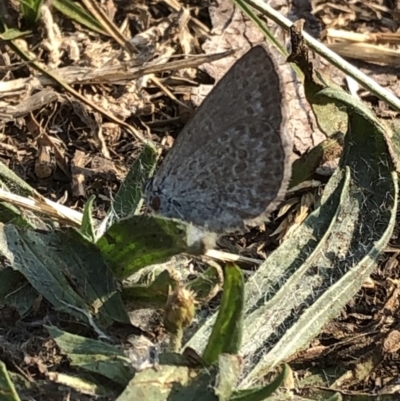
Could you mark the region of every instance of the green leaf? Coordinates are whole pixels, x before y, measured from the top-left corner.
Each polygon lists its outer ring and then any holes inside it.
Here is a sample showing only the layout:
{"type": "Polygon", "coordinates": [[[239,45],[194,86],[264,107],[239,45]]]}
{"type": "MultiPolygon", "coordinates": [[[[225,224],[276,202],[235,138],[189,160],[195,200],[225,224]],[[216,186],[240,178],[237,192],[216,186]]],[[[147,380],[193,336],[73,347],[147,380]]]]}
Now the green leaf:
{"type": "Polygon", "coordinates": [[[332,98],[325,97],[321,95],[321,91],[325,88],[329,87],[333,87],[338,91],[345,93],[341,88],[322,75],[318,71],[314,70],[311,78],[309,74],[305,74],[304,87],[306,98],[310,104],[316,118],[317,123],[322,132],[324,132],[327,136],[331,136],[340,133],[344,134],[348,124],[348,117],[345,109],[341,103],[332,98]]]}
{"type": "Polygon", "coordinates": [[[25,20],[26,20],[28,24],[33,25],[39,20],[40,16],[40,10],[44,0],[17,0],[20,2],[21,6],[21,10],[25,20]]]}
{"type": "Polygon", "coordinates": [[[115,285],[113,276],[97,249],[74,230],[46,232],[20,229],[10,224],[6,225],[0,224],[0,253],[14,269],[20,272],[36,290],[57,308],[87,322],[88,316],[93,316],[95,320],[106,326],[115,321],[129,322],[122,301],[115,285]]]}
{"type": "Polygon", "coordinates": [[[391,142],[393,147],[393,152],[394,152],[397,170],[399,173],[399,162],[398,162],[400,158],[400,122],[396,119],[392,119],[394,120],[390,121],[391,130],[393,134],[391,138],[391,142]]]}
{"type": "Polygon", "coordinates": [[[243,390],[236,391],[232,396],[230,400],[233,401],[263,401],[275,392],[278,388],[282,386],[284,382],[290,371],[290,369],[287,365],[283,365],[282,369],[278,376],[268,385],[260,388],[254,388],[243,390]]]}
{"type": "Polygon", "coordinates": [[[20,318],[28,314],[32,309],[39,296],[37,292],[26,280],[22,274],[9,268],[0,270],[0,304],[4,306],[6,305],[17,310],[20,318]]]}
{"type": "Polygon", "coordinates": [[[225,277],[223,293],[219,312],[206,348],[203,354],[203,359],[207,364],[211,364],[217,361],[220,354],[224,353],[233,354],[237,354],[240,349],[243,325],[244,289],[244,280],[242,271],[237,265],[229,264],[225,268],[225,277]]]}
{"type": "Polygon", "coordinates": [[[223,282],[223,275],[221,267],[213,261],[208,261],[209,265],[207,269],[203,272],[200,272],[195,279],[191,280],[187,285],[186,288],[193,291],[195,293],[196,301],[201,304],[205,304],[209,302],[221,289],[223,282]]]}
{"type": "MultiPolygon", "coordinates": [[[[324,325],[339,313],[345,305],[355,294],[376,265],[379,258],[389,240],[394,227],[398,193],[397,176],[393,162],[391,148],[384,127],[368,108],[348,94],[332,89],[325,89],[322,94],[325,98],[331,97],[347,107],[349,116],[349,126],[339,167],[330,181],[324,193],[323,204],[336,192],[335,184],[345,176],[348,183],[340,195],[340,207],[333,217],[328,232],[314,248],[310,237],[303,237],[308,240],[306,256],[299,259],[302,263],[292,275],[280,278],[280,288],[278,292],[265,289],[269,295],[276,294],[260,311],[251,314],[246,318],[246,322],[257,321],[261,324],[259,312],[270,313],[279,308],[280,318],[269,324],[275,325],[274,332],[264,338],[270,345],[269,350],[250,373],[245,382],[257,380],[281,361],[286,359],[316,336],[324,325]],[[291,305],[291,312],[287,315],[279,305],[291,305]],[[271,343],[272,336],[279,336],[279,342],[271,343]],[[278,324],[286,316],[285,328],[278,324]],[[291,314],[292,324],[288,325],[291,314]],[[290,297],[295,293],[297,297],[290,297]]],[[[280,265],[284,261],[283,256],[287,251],[293,252],[293,245],[288,240],[277,252],[280,265]]],[[[254,287],[254,291],[260,291],[260,277],[257,272],[250,281],[254,287]]],[[[246,333],[246,338],[255,332],[255,327],[246,333]]],[[[266,264],[269,269],[273,268],[270,257],[266,264]]],[[[249,343],[247,348],[241,351],[246,352],[252,347],[249,343]]],[[[311,216],[305,222],[306,227],[310,222],[311,216]]],[[[279,261],[272,257],[273,262],[279,261]]]]}
{"type": "MultiPolygon", "coordinates": [[[[2,190],[21,196],[41,197],[36,190],[30,186],[3,163],[0,160],[0,185],[2,190]]],[[[18,208],[11,204],[6,202],[0,202],[0,222],[5,223],[12,223],[20,227],[31,228],[42,228],[46,226],[42,220],[38,216],[28,219],[27,214],[21,212],[18,208]]]]}
{"type": "Polygon", "coordinates": [[[39,228],[34,226],[34,219],[32,219],[29,222],[22,213],[13,205],[9,203],[5,202],[0,202],[0,222],[5,224],[12,223],[20,227],[31,228],[39,228]]]}
{"type": "Polygon", "coordinates": [[[300,158],[295,160],[292,166],[292,171],[289,188],[292,188],[313,177],[315,173],[315,170],[325,162],[329,160],[333,160],[338,157],[339,157],[343,149],[343,135],[336,135],[325,140],[308,152],[304,153],[300,158]]]}
{"type": "Polygon", "coordinates": [[[157,153],[154,147],[147,145],[145,145],[141,153],[134,163],[131,167],[124,181],[121,185],[113,200],[112,207],[112,212],[116,215],[117,219],[124,219],[130,217],[139,213],[142,203],[142,190],[143,184],[147,178],[153,174],[157,161],[157,153]]]}
{"type": "Polygon", "coordinates": [[[84,26],[93,31],[101,34],[106,36],[110,36],[103,28],[101,24],[86,10],[78,3],[71,0],[53,0],[52,5],[60,12],[72,20],[84,26]]]}
{"type": "Polygon", "coordinates": [[[93,211],[93,203],[95,199],[95,195],[92,195],[87,201],[85,205],[83,214],[82,223],[80,229],[81,234],[88,240],[93,243],[97,242],[96,241],[96,236],[93,218],[92,219],[93,211]]]}
{"type": "Polygon", "coordinates": [[[330,397],[325,400],[327,401],[342,401],[343,399],[342,395],[339,393],[337,393],[335,394],[330,397]]]}
{"type": "Polygon", "coordinates": [[[213,386],[217,372],[216,368],[212,368],[199,370],[184,366],[161,364],[155,368],[150,368],[136,373],[134,377],[126,388],[116,401],[148,400],[155,401],[218,401],[218,397],[214,393],[213,386]]]}
{"type": "Polygon", "coordinates": [[[22,196],[34,196],[38,195],[37,191],[6,166],[3,162],[0,161],[0,180],[6,187],[9,191],[22,196]]]}
{"type": "Polygon", "coordinates": [[[124,300],[136,305],[145,303],[146,307],[163,308],[167,301],[171,289],[173,290],[178,283],[176,274],[167,269],[159,269],[152,266],[148,269],[143,269],[139,272],[140,276],[137,283],[124,286],[122,293],[124,300]]]}
{"type": "Polygon", "coordinates": [[[185,224],[173,220],[150,216],[133,216],[132,218],[116,223],[100,238],[96,244],[111,267],[117,277],[121,279],[128,277],[143,267],[153,264],[164,262],[174,255],[187,251],[186,239],[187,237],[185,224]]]}
{"type": "Polygon", "coordinates": [[[1,388],[0,396],[0,400],[3,401],[20,401],[20,398],[9,375],[5,364],[1,361],[0,362],[0,390],[1,388]]]}
{"type": "Polygon", "coordinates": [[[125,387],[133,376],[134,370],[129,366],[130,362],[121,350],[114,346],[103,342],[83,337],[62,331],[55,327],[51,327],[47,326],[50,335],[55,341],[63,354],[67,356],[70,361],[71,366],[83,369],[90,372],[98,374],[121,386],[125,387]]]}
{"type": "Polygon", "coordinates": [[[18,39],[26,36],[32,33],[31,31],[20,31],[17,29],[12,28],[10,29],[6,29],[5,32],[0,34],[0,39],[6,41],[8,41],[18,39]]]}
{"type": "Polygon", "coordinates": [[[242,363],[241,357],[238,355],[221,354],[218,359],[218,366],[219,372],[216,379],[215,389],[215,393],[218,395],[219,401],[229,401],[233,392],[237,382],[241,373],[242,363]]]}

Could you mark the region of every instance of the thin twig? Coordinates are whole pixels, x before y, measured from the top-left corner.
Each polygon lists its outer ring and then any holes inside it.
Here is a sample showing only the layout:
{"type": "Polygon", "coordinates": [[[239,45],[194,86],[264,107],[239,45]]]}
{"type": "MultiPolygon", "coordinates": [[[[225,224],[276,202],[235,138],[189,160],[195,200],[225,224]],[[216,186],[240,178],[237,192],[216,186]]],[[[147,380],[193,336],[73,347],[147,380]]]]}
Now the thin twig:
{"type": "Polygon", "coordinates": [[[212,249],[210,249],[204,254],[207,256],[220,261],[225,262],[240,262],[248,264],[253,264],[260,265],[264,262],[262,260],[245,257],[238,255],[212,249]]]}

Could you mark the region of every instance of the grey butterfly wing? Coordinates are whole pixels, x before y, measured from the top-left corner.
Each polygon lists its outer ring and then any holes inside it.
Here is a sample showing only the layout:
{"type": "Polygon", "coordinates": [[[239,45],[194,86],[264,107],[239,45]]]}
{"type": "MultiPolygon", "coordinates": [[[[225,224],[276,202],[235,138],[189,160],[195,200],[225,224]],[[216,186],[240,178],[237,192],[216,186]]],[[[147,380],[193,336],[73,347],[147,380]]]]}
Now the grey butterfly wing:
{"type": "MultiPolygon", "coordinates": [[[[281,106],[277,100],[277,96],[281,91],[279,79],[268,79],[272,76],[277,77],[275,64],[263,46],[257,46],[251,49],[234,64],[215,86],[197,110],[194,116],[185,126],[176,140],[173,147],[167,155],[161,167],[158,171],[159,175],[168,174],[168,169],[175,165],[174,159],[176,154],[180,158],[190,155],[204,141],[211,140],[229,126],[233,117],[248,115],[259,115],[269,108],[271,117],[273,119],[274,111],[281,106]]],[[[278,117],[275,123],[278,124],[278,117]]]]}
{"type": "Polygon", "coordinates": [[[182,219],[216,232],[243,231],[245,226],[261,223],[285,190],[289,179],[288,158],[290,143],[288,136],[283,130],[285,123],[285,112],[280,80],[273,61],[263,47],[259,46],[252,49],[237,61],[206,98],[191,121],[184,128],[154,178],[151,188],[148,189],[147,198],[156,194],[160,202],[159,212],[166,217],[173,217],[182,219]]]}

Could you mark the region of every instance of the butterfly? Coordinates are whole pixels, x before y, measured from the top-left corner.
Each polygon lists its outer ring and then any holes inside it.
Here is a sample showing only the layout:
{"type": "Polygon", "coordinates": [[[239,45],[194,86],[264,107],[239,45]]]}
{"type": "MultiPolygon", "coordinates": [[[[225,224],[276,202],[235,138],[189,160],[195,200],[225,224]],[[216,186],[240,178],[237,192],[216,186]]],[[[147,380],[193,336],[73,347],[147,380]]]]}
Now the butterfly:
{"type": "Polygon", "coordinates": [[[145,185],[144,196],[147,206],[156,213],[165,217],[179,219],[216,234],[235,233],[243,233],[250,227],[266,222],[270,213],[284,197],[290,178],[289,156],[291,151],[291,139],[287,129],[286,106],[281,79],[274,61],[265,48],[260,45],[254,47],[237,60],[204,100],[193,117],[182,130],[160,167],[152,178],[145,185]]]}

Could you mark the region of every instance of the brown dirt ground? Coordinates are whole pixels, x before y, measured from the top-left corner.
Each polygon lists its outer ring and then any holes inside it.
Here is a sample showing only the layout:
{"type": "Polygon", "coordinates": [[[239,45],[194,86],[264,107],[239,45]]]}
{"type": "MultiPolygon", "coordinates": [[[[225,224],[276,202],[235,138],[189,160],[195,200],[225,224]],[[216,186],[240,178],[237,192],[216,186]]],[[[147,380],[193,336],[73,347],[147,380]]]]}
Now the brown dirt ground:
{"type": "MultiPolygon", "coordinates": [[[[96,194],[95,217],[103,218],[110,204],[110,200],[137,156],[140,144],[116,123],[111,122],[58,87],[52,86],[58,94],[57,99],[38,109],[2,124],[0,154],[2,161],[43,195],[80,211],[91,194],[96,194]],[[43,131],[52,137],[63,156],[57,163],[54,153],[40,137],[43,131]],[[84,169],[84,185],[78,184],[76,165],[84,169]],[[66,167],[67,174],[59,166],[66,167]]],[[[400,359],[399,348],[400,328],[397,319],[399,312],[399,243],[396,229],[390,248],[383,256],[379,267],[340,316],[332,322],[307,350],[294,357],[289,363],[299,374],[311,368],[328,370],[333,366],[339,366],[354,373],[342,380],[342,389],[375,393],[394,388],[397,383],[400,359]],[[362,375],[363,366],[371,362],[375,365],[371,374],[362,375]]],[[[74,85],[76,90],[156,141],[169,145],[187,120],[187,111],[161,88],[158,82],[167,87],[177,99],[191,107],[190,94],[195,85],[214,82],[207,74],[190,69],[185,72],[165,73],[158,76],[159,81],[151,79],[119,85],[102,83],[96,84],[74,85]]],[[[396,1],[368,0],[358,2],[319,0],[273,1],[283,13],[290,13],[292,19],[305,18],[308,30],[329,43],[335,42],[327,32],[327,28],[362,33],[386,33],[395,34],[399,31],[400,12],[396,1]]],[[[165,1],[134,2],[114,0],[102,2],[103,8],[118,26],[127,21],[124,34],[134,37],[146,30],[149,36],[143,35],[141,52],[156,55],[167,54],[167,49],[179,55],[187,49],[201,54],[205,36],[200,28],[192,28],[181,36],[166,29],[175,23],[177,17],[165,1]],[[158,29],[149,33],[150,26],[158,29]]],[[[115,42],[84,30],[54,11],[53,17],[62,34],[51,43],[43,23],[39,23],[35,32],[24,40],[37,59],[54,68],[76,65],[97,68],[107,63],[118,63],[127,56],[115,42]],[[53,43],[59,43],[62,52],[57,56],[53,43]]],[[[38,328],[30,328],[23,332],[18,328],[10,328],[5,342],[0,347],[0,359],[8,361],[8,368],[23,374],[29,380],[43,376],[50,366],[57,365],[60,372],[67,363],[55,352],[45,333],[38,328]],[[16,348],[15,343],[24,345],[16,348]]],[[[227,239],[223,246],[253,257],[264,257],[275,245],[268,240],[272,227],[266,230],[254,230],[245,237],[227,239]]],[[[0,43],[0,77],[2,82],[35,76],[34,70],[20,60],[5,43],[0,43]]],[[[352,62],[384,86],[389,86],[399,97],[398,68],[392,63],[371,63],[359,59],[352,62]]],[[[208,6],[202,1],[188,1],[192,15],[209,29],[213,28],[208,6]]],[[[25,86],[4,96],[0,101],[15,106],[41,88],[25,86]]],[[[390,110],[373,96],[360,91],[361,96],[373,106],[380,116],[396,118],[397,114],[390,110]]],[[[24,28],[14,4],[11,0],[7,5],[8,25],[24,28]]],[[[62,399],[66,394],[58,393],[59,388],[48,389],[47,397],[35,399],[62,399]]],[[[35,323],[51,313],[43,304],[35,315],[35,323]]],[[[393,49],[398,45],[388,40],[379,44],[384,48],[393,49]]],[[[71,392],[71,399],[78,397],[71,392]]],[[[9,316],[7,323],[14,319],[9,316]]]]}

